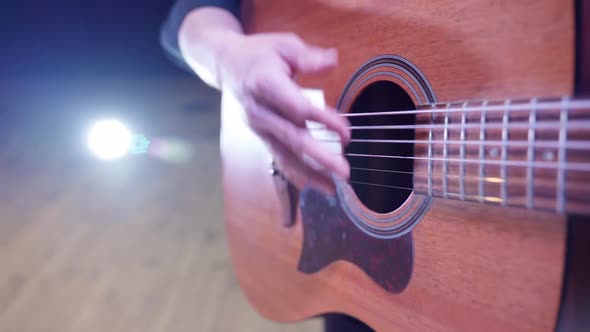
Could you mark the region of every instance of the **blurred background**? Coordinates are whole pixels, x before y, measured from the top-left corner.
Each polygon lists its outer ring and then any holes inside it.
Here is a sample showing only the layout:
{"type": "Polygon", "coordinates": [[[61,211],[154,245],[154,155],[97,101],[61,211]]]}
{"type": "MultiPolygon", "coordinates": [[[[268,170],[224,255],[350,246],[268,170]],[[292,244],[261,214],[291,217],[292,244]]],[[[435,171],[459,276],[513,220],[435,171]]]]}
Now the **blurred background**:
{"type": "Polygon", "coordinates": [[[265,320],[249,307],[234,277],[224,235],[221,177],[218,142],[220,95],[171,63],[159,45],[159,30],[173,0],[106,0],[56,1],[2,0],[0,7],[0,332],[139,331],[318,331],[320,322],[314,320],[298,324],[279,325],[265,320]],[[168,160],[148,154],[131,155],[121,160],[106,162],[93,157],[86,146],[86,136],[91,123],[106,117],[119,119],[152,142],[163,140],[182,143],[190,158],[168,160]]]}

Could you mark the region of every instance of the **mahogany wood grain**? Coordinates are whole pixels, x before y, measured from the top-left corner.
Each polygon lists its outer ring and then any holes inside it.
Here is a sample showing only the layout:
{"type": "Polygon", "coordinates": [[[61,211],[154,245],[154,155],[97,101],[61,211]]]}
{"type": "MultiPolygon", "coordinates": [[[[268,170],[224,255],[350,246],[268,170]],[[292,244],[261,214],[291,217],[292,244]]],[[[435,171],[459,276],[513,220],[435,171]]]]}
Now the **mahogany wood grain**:
{"type": "Polygon", "coordinates": [[[315,274],[304,274],[297,270],[303,242],[302,223],[300,217],[293,228],[285,228],[280,221],[281,211],[272,180],[267,174],[269,155],[263,145],[241,120],[238,108],[224,95],[222,142],[227,233],[234,266],[241,286],[252,305],[266,317],[279,321],[295,321],[328,312],[343,312],[358,317],[379,331],[471,331],[475,330],[494,331],[551,331],[557,318],[565,244],[565,224],[563,218],[555,215],[522,209],[496,207],[472,203],[435,199],[429,212],[413,231],[415,264],[409,286],[400,295],[394,295],[386,291],[354,264],[338,260],[315,274]]]}
{"type": "Polygon", "coordinates": [[[295,32],[308,42],[327,47],[337,47],[341,64],[336,70],[320,77],[302,77],[301,82],[305,87],[325,88],[328,103],[334,106],[346,82],[358,67],[374,56],[385,54],[395,54],[409,59],[425,73],[433,87],[439,101],[461,101],[466,99],[485,100],[501,100],[520,97],[528,98],[537,96],[556,97],[572,94],[574,81],[574,1],[568,0],[512,1],[508,0],[494,1],[481,0],[467,1],[440,0],[430,1],[352,0],[248,0],[243,14],[248,32],[295,32]]]}
{"type": "MultiPolygon", "coordinates": [[[[407,289],[397,295],[386,291],[356,265],[339,259],[312,275],[297,270],[304,239],[300,213],[293,228],[284,227],[280,222],[282,213],[272,180],[268,175],[270,155],[258,138],[247,127],[235,99],[226,93],[223,98],[221,147],[224,169],[225,219],[234,267],[241,286],[252,305],[266,317],[279,321],[295,321],[330,312],[346,313],[359,318],[379,331],[553,331],[558,317],[566,241],[566,216],[547,212],[435,198],[428,212],[411,233],[414,246],[414,267],[407,289]]],[[[517,98],[570,96],[573,92],[574,74],[574,5],[572,1],[544,0],[529,2],[479,0],[464,2],[446,0],[409,2],[377,0],[370,1],[302,0],[248,0],[244,15],[248,32],[290,31],[317,45],[338,47],[341,62],[336,70],[320,77],[301,77],[302,86],[324,89],[329,104],[335,105],[348,79],[367,60],[382,54],[396,54],[410,60],[426,75],[439,101],[500,100],[517,98]]]]}
{"type": "Polygon", "coordinates": [[[282,227],[279,217],[281,213],[271,180],[265,174],[265,163],[253,161],[267,159],[263,147],[252,143],[247,146],[250,155],[254,157],[238,168],[231,166],[246,161],[240,157],[238,142],[244,139],[244,132],[224,131],[224,172],[227,233],[234,266],[241,286],[252,305],[267,318],[280,321],[295,321],[328,312],[343,312],[359,318],[380,331],[551,331],[556,320],[559,302],[565,234],[563,219],[552,215],[521,209],[503,208],[463,202],[450,202],[436,199],[428,214],[413,231],[415,258],[414,271],[407,289],[399,295],[393,295],[382,288],[358,267],[345,261],[338,261],[313,274],[305,274],[297,271],[303,240],[301,219],[293,228],[282,227]]]}

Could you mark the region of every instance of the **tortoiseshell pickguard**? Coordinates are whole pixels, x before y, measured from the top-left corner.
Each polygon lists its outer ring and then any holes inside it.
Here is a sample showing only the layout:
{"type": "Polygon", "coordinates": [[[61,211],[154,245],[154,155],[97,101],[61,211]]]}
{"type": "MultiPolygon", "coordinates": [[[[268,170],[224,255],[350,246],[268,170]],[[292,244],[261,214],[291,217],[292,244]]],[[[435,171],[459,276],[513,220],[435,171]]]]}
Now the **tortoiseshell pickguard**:
{"type": "Polygon", "coordinates": [[[393,293],[401,293],[407,286],[411,276],[413,264],[413,245],[411,232],[398,238],[388,239],[383,239],[372,236],[364,232],[353,223],[342,208],[338,197],[327,197],[316,191],[308,189],[302,192],[300,201],[303,225],[303,247],[298,268],[301,272],[308,273],[317,272],[331,263],[339,260],[343,260],[353,263],[361,269],[384,289],[393,293]]]}

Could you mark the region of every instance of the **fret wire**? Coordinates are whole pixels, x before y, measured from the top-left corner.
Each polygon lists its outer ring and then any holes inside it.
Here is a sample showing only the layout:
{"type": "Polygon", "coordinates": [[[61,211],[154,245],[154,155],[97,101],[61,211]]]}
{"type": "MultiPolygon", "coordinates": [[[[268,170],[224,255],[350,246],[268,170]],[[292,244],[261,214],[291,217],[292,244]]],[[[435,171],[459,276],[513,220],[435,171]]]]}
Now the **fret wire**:
{"type": "MultiPolygon", "coordinates": [[[[508,130],[508,126],[509,118],[507,109],[505,109],[502,118],[502,129],[501,136],[502,138],[501,157],[502,162],[501,167],[501,178],[503,181],[501,187],[501,194],[502,204],[505,205],[507,197],[507,186],[506,182],[507,174],[506,161],[507,163],[507,152],[508,130]]],[[[506,100],[505,106],[509,108],[510,100],[506,100]]]]}
{"type": "MultiPolygon", "coordinates": [[[[461,120],[460,141],[462,142],[460,146],[460,159],[463,160],[465,159],[465,146],[464,142],[466,138],[465,130],[466,120],[466,113],[462,111],[461,116],[461,120]]],[[[460,199],[464,201],[465,189],[464,177],[465,175],[465,169],[464,162],[460,162],[460,199]]],[[[467,105],[467,101],[463,105],[463,109],[465,109],[467,105]]]]}
{"type": "Polygon", "coordinates": [[[557,180],[556,193],[556,210],[559,212],[564,212],[565,208],[566,182],[565,184],[566,155],[567,132],[568,118],[569,98],[564,98],[562,101],[562,105],[560,113],[560,127],[558,141],[559,141],[558,158],[557,180]]]}
{"type": "MultiPolygon", "coordinates": [[[[432,195],[433,180],[432,179],[432,166],[433,162],[432,158],[433,154],[432,147],[433,135],[432,128],[429,129],[429,133],[428,156],[429,157],[428,164],[428,191],[429,195],[432,195]]],[[[434,126],[434,112],[432,112],[430,118],[432,126],[433,124],[434,126]]],[[[434,109],[435,105],[432,105],[433,109],[434,109]]]]}
{"type": "MultiPolygon", "coordinates": [[[[480,179],[478,186],[478,193],[480,197],[484,197],[485,192],[484,185],[484,181],[480,180],[485,176],[485,171],[483,161],[485,157],[485,153],[484,144],[485,138],[486,115],[486,111],[487,101],[484,101],[482,105],[482,109],[480,117],[480,129],[479,138],[480,142],[479,147],[479,158],[480,162],[479,169],[479,175],[480,179]]],[[[480,202],[484,202],[481,199],[480,202]]]]}
{"type": "MultiPolygon", "coordinates": [[[[527,149],[527,161],[532,162],[534,161],[534,148],[535,134],[536,108],[537,100],[538,99],[534,98],[531,100],[532,108],[529,113],[529,118],[528,141],[529,145],[527,149]]],[[[534,169],[529,166],[526,170],[527,187],[526,192],[526,208],[532,208],[534,204],[534,169]]]]}
{"type": "MultiPolygon", "coordinates": [[[[443,195],[446,199],[447,197],[448,185],[447,181],[448,171],[447,159],[448,155],[448,148],[446,143],[448,140],[448,126],[449,118],[448,113],[445,113],[444,123],[444,127],[443,140],[444,140],[443,147],[443,157],[445,160],[443,163],[443,195]]],[[[450,104],[447,104],[446,107],[447,109],[450,108],[450,104]]]]}

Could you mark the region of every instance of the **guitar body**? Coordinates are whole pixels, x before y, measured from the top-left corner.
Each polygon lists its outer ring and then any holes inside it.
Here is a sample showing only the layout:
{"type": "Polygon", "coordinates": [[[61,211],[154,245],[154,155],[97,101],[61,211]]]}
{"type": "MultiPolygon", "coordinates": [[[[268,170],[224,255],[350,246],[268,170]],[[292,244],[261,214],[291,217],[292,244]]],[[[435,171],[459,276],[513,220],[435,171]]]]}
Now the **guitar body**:
{"type": "MultiPolygon", "coordinates": [[[[375,212],[364,203],[374,200],[387,202],[389,198],[376,191],[360,200],[349,186],[340,185],[337,197],[325,197],[309,188],[301,192],[298,200],[290,200],[297,208],[293,225],[285,225],[284,195],[269,172],[271,156],[260,140],[248,129],[232,96],[223,95],[221,147],[224,171],[225,221],[234,267],[241,286],[250,302],[262,315],[276,321],[291,322],[327,313],[344,313],[358,318],[378,331],[553,331],[558,328],[565,302],[563,288],[567,283],[568,217],[566,213],[428,196],[413,192],[388,212],[375,212]]],[[[502,100],[520,98],[573,96],[576,92],[576,31],[574,2],[554,0],[524,1],[451,1],[253,0],[244,7],[244,19],[248,32],[294,32],[310,43],[338,49],[340,60],[337,69],[320,77],[300,77],[300,85],[324,90],[327,103],[347,112],[360,105],[357,101],[365,89],[375,82],[386,81],[401,87],[414,106],[444,102],[461,102],[465,100],[502,100]]],[[[415,162],[411,167],[427,171],[427,163],[415,162]]],[[[426,183],[414,176],[413,187],[418,188],[426,183]]]]}

